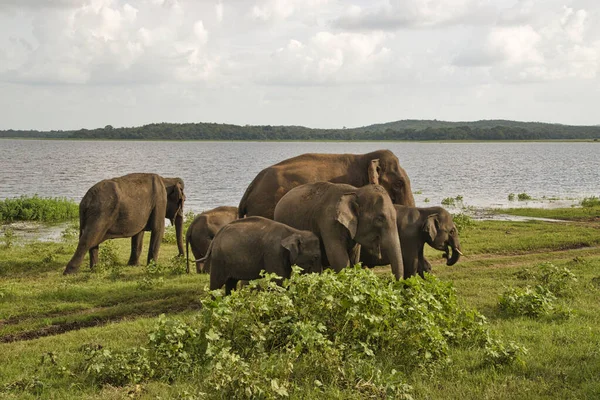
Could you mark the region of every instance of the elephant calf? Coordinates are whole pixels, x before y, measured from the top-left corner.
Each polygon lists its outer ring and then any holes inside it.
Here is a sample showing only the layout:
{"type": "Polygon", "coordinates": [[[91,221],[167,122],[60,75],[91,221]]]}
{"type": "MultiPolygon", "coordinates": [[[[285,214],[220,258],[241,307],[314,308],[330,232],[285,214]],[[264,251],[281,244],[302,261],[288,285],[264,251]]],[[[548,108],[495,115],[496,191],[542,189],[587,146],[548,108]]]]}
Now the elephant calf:
{"type": "MultiPolygon", "coordinates": [[[[421,276],[426,272],[431,272],[431,266],[424,256],[424,244],[426,243],[437,250],[444,251],[448,266],[454,265],[458,260],[461,254],[457,228],[453,222],[452,215],[444,209],[440,207],[420,208],[396,205],[397,226],[401,245],[404,268],[404,278],[409,278],[417,273],[421,276]],[[453,249],[452,254],[449,258],[449,248],[453,249]]],[[[378,257],[373,249],[363,246],[361,250],[360,259],[364,266],[370,267],[389,264],[389,260],[384,257],[378,257]]]]}
{"type": "Polygon", "coordinates": [[[208,250],[208,254],[201,260],[210,271],[210,290],[216,290],[225,285],[227,296],[236,286],[238,281],[259,279],[261,270],[286,278],[290,277],[292,271],[291,267],[295,264],[303,268],[305,272],[321,272],[322,270],[319,239],[311,232],[298,230],[281,223],[261,217],[249,217],[234,221],[226,225],[217,233],[208,250]]]}
{"type": "Polygon", "coordinates": [[[204,263],[197,261],[206,255],[211,242],[219,230],[224,226],[238,218],[238,211],[237,207],[222,206],[204,212],[198,215],[187,229],[185,238],[186,244],[186,259],[187,271],[189,274],[189,247],[191,247],[194,258],[196,261],[196,269],[197,273],[204,272],[206,273],[211,272],[204,268],[204,263]]]}

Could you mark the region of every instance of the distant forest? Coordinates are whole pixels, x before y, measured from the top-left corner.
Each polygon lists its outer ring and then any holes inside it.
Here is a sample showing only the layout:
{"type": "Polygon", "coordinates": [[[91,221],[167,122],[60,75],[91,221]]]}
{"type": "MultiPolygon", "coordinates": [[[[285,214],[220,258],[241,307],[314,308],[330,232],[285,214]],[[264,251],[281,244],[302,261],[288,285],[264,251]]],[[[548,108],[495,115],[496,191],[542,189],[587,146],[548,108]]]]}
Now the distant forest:
{"type": "Polygon", "coordinates": [[[329,129],[315,129],[299,126],[274,126],[266,125],[258,126],[209,123],[159,123],[146,125],[139,127],[115,128],[109,125],[103,128],[66,131],[5,130],[0,132],[0,138],[86,139],[137,140],[316,140],[448,140],[550,140],[567,139],[600,140],[600,126],[578,126],[531,122],[523,122],[504,120],[485,120],[470,122],[450,122],[434,120],[403,120],[357,128],[329,129]]]}

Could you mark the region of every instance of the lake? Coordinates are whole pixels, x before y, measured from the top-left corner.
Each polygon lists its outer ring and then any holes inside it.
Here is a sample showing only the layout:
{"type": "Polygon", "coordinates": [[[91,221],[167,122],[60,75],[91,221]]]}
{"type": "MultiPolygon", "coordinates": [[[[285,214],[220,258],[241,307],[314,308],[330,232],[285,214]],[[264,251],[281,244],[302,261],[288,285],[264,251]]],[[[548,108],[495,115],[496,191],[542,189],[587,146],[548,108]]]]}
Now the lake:
{"type": "Polygon", "coordinates": [[[92,185],[101,180],[134,172],[151,172],[166,176],[179,176],[185,181],[186,211],[200,212],[221,205],[237,205],[247,186],[260,170],[279,161],[307,152],[335,153],[364,153],[379,149],[389,149],[395,153],[409,176],[418,206],[440,205],[443,198],[462,196],[464,205],[478,208],[536,206],[551,207],[577,203],[581,198],[600,195],[600,143],[584,142],[483,142],[479,143],[401,142],[265,142],[71,141],[2,139],[0,143],[0,198],[17,197],[21,195],[33,195],[69,198],[78,201],[92,185]],[[508,194],[525,192],[539,201],[508,201],[508,194]]]}

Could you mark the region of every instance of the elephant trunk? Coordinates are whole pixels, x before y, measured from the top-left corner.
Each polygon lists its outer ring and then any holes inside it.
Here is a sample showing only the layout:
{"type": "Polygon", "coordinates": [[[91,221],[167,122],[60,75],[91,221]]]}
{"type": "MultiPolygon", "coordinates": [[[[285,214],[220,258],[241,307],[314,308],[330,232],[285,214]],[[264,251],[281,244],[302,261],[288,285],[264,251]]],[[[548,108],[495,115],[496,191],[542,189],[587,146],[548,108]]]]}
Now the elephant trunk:
{"type": "Polygon", "coordinates": [[[382,241],[381,246],[382,251],[383,255],[389,262],[396,280],[401,280],[404,276],[404,267],[399,237],[396,229],[392,229],[395,234],[390,235],[386,241],[382,241]]]}
{"type": "Polygon", "coordinates": [[[174,219],[174,223],[176,232],[177,244],[179,252],[179,256],[183,256],[184,255],[183,234],[183,217],[182,213],[177,213],[174,219]]]}
{"type": "Polygon", "coordinates": [[[452,252],[451,257],[447,259],[447,261],[446,265],[451,266],[455,264],[459,259],[462,254],[461,250],[460,249],[460,244],[458,238],[451,238],[449,244],[452,250],[452,252]]]}

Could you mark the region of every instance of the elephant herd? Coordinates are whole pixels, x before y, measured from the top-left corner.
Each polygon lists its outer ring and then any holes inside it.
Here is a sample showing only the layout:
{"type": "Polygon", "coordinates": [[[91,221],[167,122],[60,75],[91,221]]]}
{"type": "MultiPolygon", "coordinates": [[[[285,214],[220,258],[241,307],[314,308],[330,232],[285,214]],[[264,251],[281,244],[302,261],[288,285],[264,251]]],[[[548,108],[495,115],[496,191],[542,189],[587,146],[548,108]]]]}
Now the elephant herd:
{"type": "MultiPolygon", "coordinates": [[[[461,254],[458,232],[450,214],[441,207],[416,208],[408,176],[391,150],[380,150],[365,154],[303,154],[263,169],[248,186],[238,207],[219,207],[202,213],[193,220],[185,235],[188,261],[190,245],[196,264],[196,272],[210,273],[210,290],[225,287],[228,295],[240,280],[246,281],[259,278],[261,269],[285,278],[290,277],[292,264],[298,265],[306,272],[320,272],[324,266],[337,271],[359,262],[368,267],[389,264],[397,280],[430,271],[432,267],[423,255],[424,243],[444,253],[448,265],[456,264],[461,254]]],[[[131,254],[128,265],[138,265],[145,230],[151,232],[148,262],[157,259],[164,228],[164,219],[168,218],[175,225],[179,255],[183,256],[183,228],[184,182],[179,178],[164,178],[155,174],[138,173],[101,181],[87,191],[80,203],[80,235],[77,250],[65,269],[64,274],[75,273],[89,250],[90,268],[98,262],[98,247],[105,239],[131,237],[131,254]]]]}

